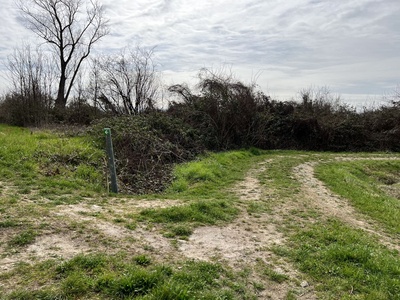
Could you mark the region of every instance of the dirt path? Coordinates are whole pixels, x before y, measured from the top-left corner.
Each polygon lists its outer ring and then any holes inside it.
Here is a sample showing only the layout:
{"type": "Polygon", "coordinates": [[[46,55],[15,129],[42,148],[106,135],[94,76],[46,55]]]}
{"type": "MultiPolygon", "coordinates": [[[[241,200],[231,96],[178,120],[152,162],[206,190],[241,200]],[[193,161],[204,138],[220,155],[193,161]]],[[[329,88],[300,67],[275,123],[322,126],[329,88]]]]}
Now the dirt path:
{"type": "Polygon", "coordinates": [[[257,178],[259,174],[265,171],[266,165],[269,161],[265,161],[249,171],[243,182],[238,183],[234,191],[241,199],[241,212],[239,217],[233,222],[224,227],[210,226],[197,228],[187,242],[181,240],[179,249],[185,256],[195,259],[226,262],[237,270],[243,270],[247,268],[256,269],[258,264],[271,268],[275,272],[289,277],[291,281],[281,283],[265,280],[255,273],[250,277],[256,282],[263,281],[265,288],[258,295],[259,299],[285,299],[290,291],[295,291],[298,296],[297,299],[316,299],[311,286],[301,278],[301,274],[290,264],[276,256],[269,248],[285,244],[285,236],[277,229],[275,215],[264,213],[253,215],[248,213],[247,208],[250,203],[262,203],[269,200],[266,196],[265,190],[257,178]]]}
{"type": "Polygon", "coordinates": [[[268,245],[282,244],[285,241],[283,235],[278,232],[273,224],[269,224],[265,222],[266,215],[261,218],[255,218],[248,214],[246,210],[247,201],[259,201],[262,197],[262,189],[257,179],[257,175],[264,170],[263,164],[254,169],[250,170],[243,182],[239,183],[234,190],[241,200],[240,213],[239,217],[225,227],[209,226],[197,228],[191,236],[188,242],[182,241],[180,249],[187,256],[191,258],[208,260],[215,258],[228,261],[232,266],[244,260],[250,255],[253,255],[258,248],[268,245]]]}
{"type": "MultiPolygon", "coordinates": [[[[258,299],[285,299],[290,291],[294,291],[298,299],[317,299],[312,286],[305,281],[301,274],[292,265],[273,253],[271,247],[285,245],[287,241],[283,232],[279,227],[285,215],[290,217],[290,210],[302,205],[303,200],[321,212],[324,216],[337,218],[355,228],[359,228],[373,235],[390,248],[400,250],[400,246],[378,229],[377,225],[360,214],[344,199],[334,194],[320,181],[314,175],[314,169],[319,161],[311,161],[300,164],[294,168],[292,174],[294,179],[301,183],[300,193],[302,199],[298,202],[292,200],[275,204],[271,211],[266,210],[254,214],[249,211],[250,204],[262,206],[273,202],[271,196],[275,192],[266,185],[261,185],[258,178],[263,172],[268,172],[268,165],[272,159],[259,164],[249,171],[245,179],[232,190],[240,199],[239,203],[240,215],[232,222],[222,227],[216,226],[207,226],[196,228],[188,240],[180,240],[176,243],[163,236],[157,225],[149,227],[140,223],[136,228],[130,229],[115,221],[129,213],[136,213],[147,208],[161,208],[185,204],[180,200],[134,200],[115,198],[99,205],[93,204],[59,205],[43,220],[56,229],[37,237],[34,243],[18,252],[6,254],[6,249],[0,245],[0,273],[11,270],[16,263],[23,261],[32,263],[52,258],[63,260],[71,258],[76,255],[100,251],[112,254],[122,250],[132,255],[146,253],[160,260],[177,259],[186,258],[226,263],[235,270],[251,270],[249,280],[263,283],[264,288],[258,291],[258,299]],[[255,270],[268,267],[278,274],[286,275],[290,279],[280,283],[269,280],[255,270]]],[[[10,192],[11,188],[1,182],[0,196],[10,192]]],[[[348,160],[352,158],[339,157],[334,159],[348,160]]],[[[21,199],[27,199],[27,195],[21,195],[21,199]]]]}
{"type": "MultiPolygon", "coordinates": [[[[391,238],[386,235],[379,229],[379,225],[371,220],[367,220],[366,217],[357,212],[354,207],[349,204],[348,200],[340,197],[331,192],[324,184],[314,176],[314,169],[318,162],[309,162],[299,165],[293,169],[294,176],[301,184],[301,189],[305,197],[311,204],[319,209],[324,215],[337,218],[355,228],[361,229],[377,237],[381,243],[392,249],[400,250],[400,245],[393,242],[391,238]]],[[[356,160],[348,158],[345,159],[337,157],[338,160],[356,160]]],[[[382,159],[380,158],[371,158],[374,159],[382,159]]]]}

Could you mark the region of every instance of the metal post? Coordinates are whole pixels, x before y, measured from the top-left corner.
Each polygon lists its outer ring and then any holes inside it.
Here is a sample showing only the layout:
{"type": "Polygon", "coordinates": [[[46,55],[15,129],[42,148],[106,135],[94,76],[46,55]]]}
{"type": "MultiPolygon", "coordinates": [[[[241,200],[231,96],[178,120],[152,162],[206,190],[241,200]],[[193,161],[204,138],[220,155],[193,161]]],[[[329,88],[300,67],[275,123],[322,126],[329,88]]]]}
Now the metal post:
{"type": "Polygon", "coordinates": [[[117,179],[116,172],[115,162],[111,134],[111,129],[109,128],[104,128],[104,132],[106,136],[106,148],[108,159],[108,163],[110,172],[111,182],[111,191],[114,193],[118,193],[117,179]]]}

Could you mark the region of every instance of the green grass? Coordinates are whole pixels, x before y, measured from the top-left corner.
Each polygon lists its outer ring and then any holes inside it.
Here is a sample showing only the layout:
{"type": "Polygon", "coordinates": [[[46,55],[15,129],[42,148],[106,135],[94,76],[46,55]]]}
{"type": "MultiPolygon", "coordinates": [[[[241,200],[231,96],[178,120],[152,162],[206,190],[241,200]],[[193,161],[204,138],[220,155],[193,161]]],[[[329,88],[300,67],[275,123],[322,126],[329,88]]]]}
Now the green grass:
{"type": "Polygon", "coordinates": [[[37,234],[34,230],[30,229],[28,230],[26,230],[19,233],[10,240],[8,244],[12,247],[18,246],[16,247],[22,247],[30,244],[34,242],[37,235],[37,234]]]}
{"type": "Polygon", "coordinates": [[[263,274],[267,276],[269,279],[278,283],[282,283],[290,278],[287,275],[279,273],[272,269],[268,267],[267,267],[263,270],[263,274]]]}
{"type": "MultiPolygon", "coordinates": [[[[177,215],[182,214],[183,210],[187,211],[189,215],[194,213],[195,207],[201,208],[202,205],[215,205],[207,203],[211,200],[218,202],[217,206],[232,206],[238,199],[237,195],[231,191],[232,186],[238,181],[243,179],[248,170],[257,163],[265,159],[265,152],[257,149],[250,149],[216,153],[208,153],[194,161],[176,165],[173,171],[173,180],[168,189],[163,194],[155,195],[146,195],[142,198],[157,198],[178,199],[188,203],[192,202],[192,206],[184,208],[174,208],[172,211],[164,210],[167,214],[177,211],[177,215]]],[[[223,215],[222,219],[226,219],[223,215]]]]}
{"type": "Polygon", "coordinates": [[[241,296],[235,290],[239,278],[233,277],[231,273],[219,264],[205,262],[185,261],[178,265],[168,264],[158,264],[152,263],[150,258],[143,256],[134,257],[132,261],[122,253],[116,256],[109,256],[102,254],[93,254],[89,255],[79,255],[69,261],[56,265],[51,260],[31,267],[30,274],[21,274],[23,280],[30,282],[32,274],[41,276],[43,287],[34,291],[18,290],[8,295],[5,299],[121,299],[147,299],[151,300],[168,299],[237,299],[241,296]],[[53,287],[46,286],[46,281],[51,282],[53,287]]]}
{"type": "Polygon", "coordinates": [[[224,200],[202,200],[192,202],[189,204],[158,209],[145,209],[140,212],[139,220],[144,221],[146,220],[155,223],[166,224],[165,228],[166,232],[164,236],[171,238],[187,239],[192,233],[194,227],[205,225],[212,225],[230,221],[238,214],[238,209],[234,207],[234,203],[224,200]]]}
{"type": "Polygon", "coordinates": [[[211,225],[223,222],[229,222],[238,214],[238,210],[235,205],[238,199],[236,195],[228,190],[234,183],[243,178],[247,170],[257,162],[263,159],[262,151],[257,151],[254,149],[219,153],[210,153],[196,161],[190,162],[176,166],[174,170],[174,180],[164,197],[185,200],[185,204],[166,208],[148,209],[141,211],[139,219],[162,224],[176,224],[173,226],[167,226],[165,235],[169,237],[174,237],[187,238],[191,233],[193,227],[207,224],[211,225]]]}
{"type": "Polygon", "coordinates": [[[174,223],[185,222],[207,224],[214,224],[220,221],[227,221],[232,220],[234,216],[239,212],[233,205],[227,201],[219,200],[214,201],[208,200],[199,201],[193,202],[187,205],[177,206],[159,209],[144,209],[140,214],[147,219],[157,223],[174,223]]]}
{"type": "Polygon", "coordinates": [[[18,227],[20,224],[14,220],[4,220],[0,221],[0,228],[7,228],[14,227],[18,227]]]}
{"type": "Polygon", "coordinates": [[[317,223],[304,230],[300,231],[292,237],[291,243],[283,254],[287,254],[296,262],[300,270],[311,276],[316,285],[317,291],[322,292],[325,299],[400,299],[400,258],[397,252],[389,250],[360,230],[354,230],[335,220],[331,220],[326,223],[317,223]]]}
{"type": "Polygon", "coordinates": [[[167,227],[167,229],[168,231],[163,235],[170,238],[173,238],[188,239],[193,232],[193,229],[191,225],[189,224],[179,224],[175,225],[171,225],[167,227]]]}
{"type": "Polygon", "coordinates": [[[50,210],[54,205],[65,204],[75,204],[83,201],[82,192],[98,194],[105,191],[102,168],[104,153],[93,146],[89,140],[84,137],[69,137],[55,132],[43,131],[31,131],[27,129],[0,125],[0,183],[2,187],[0,191],[0,229],[6,233],[2,241],[6,247],[3,255],[23,251],[25,247],[35,242],[36,238],[46,233],[53,232],[58,230],[52,222],[46,222],[46,218],[52,219],[50,210]]]}
{"type": "Polygon", "coordinates": [[[139,255],[133,258],[133,259],[137,265],[143,266],[147,266],[151,264],[151,258],[145,255],[139,255]]]}
{"type": "Polygon", "coordinates": [[[19,187],[22,194],[29,194],[32,189],[38,189],[43,195],[54,194],[72,194],[76,190],[84,189],[97,192],[104,191],[104,180],[102,170],[104,152],[98,149],[86,137],[67,137],[56,133],[40,131],[41,132],[33,132],[27,129],[0,125],[0,177],[2,180],[11,181],[19,187]]]}
{"type": "Polygon", "coordinates": [[[384,161],[362,160],[361,161],[341,162],[333,162],[320,165],[316,170],[319,178],[324,181],[331,190],[349,200],[353,206],[363,213],[381,224],[390,232],[400,234],[400,199],[390,195],[381,187],[395,184],[400,182],[400,161],[384,161]]]}
{"type": "Polygon", "coordinates": [[[260,202],[251,202],[248,204],[247,211],[250,214],[255,214],[259,213],[270,212],[271,210],[270,206],[266,203],[262,201],[258,201],[260,202]]]}
{"type": "MultiPolygon", "coordinates": [[[[293,210],[280,225],[289,239],[288,245],[270,247],[276,255],[291,259],[301,272],[307,275],[316,289],[317,295],[322,299],[400,299],[400,260],[397,251],[390,251],[373,237],[361,230],[353,229],[335,219],[331,219],[327,222],[322,220],[313,208],[303,205],[302,210],[293,210]]],[[[322,164],[316,168],[318,177],[322,180],[335,192],[346,198],[361,212],[377,221],[390,232],[398,233],[399,220],[398,211],[399,200],[389,196],[381,186],[387,184],[397,184],[399,176],[399,161],[383,161],[363,160],[347,162],[331,162],[322,164]]],[[[285,157],[274,159],[269,165],[268,171],[261,176],[264,183],[273,186],[277,189],[273,203],[278,206],[281,201],[290,201],[294,203],[301,201],[298,194],[298,184],[291,175],[291,171],[294,166],[311,158],[304,155],[300,157],[285,157]]],[[[330,159],[331,154],[311,154],[320,159],[330,159]]],[[[275,273],[268,268],[264,273],[272,280],[275,273]]],[[[362,154],[365,159],[375,154],[362,154]]]]}
{"type": "Polygon", "coordinates": [[[320,154],[294,151],[270,151],[265,159],[271,160],[266,163],[267,171],[260,174],[259,179],[263,185],[274,187],[275,189],[276,196],[280,198],[291,197],[299,191],[300,183],[293,179],[292,172],[293,167],[309,160],[316,155],[320,156],[320,154]]]}
{"type": "Polygon", "coordinates": [[[199,160],[179,165],[174,169],[174,180],[167,192],[168,195],[183,198],[191,198],[195,197],[199,198],[222,197],[226,197],[222,190],[242,178],[245,173],[254,163],[263,159],[262,151],[251,150],[242,150],[219,153],[209,153],[203,157],[199,158],[199,160]]]}
{"type": "MultiPolygon", "coordinates": [[[[255,260],[256,264],[253,268],[262,278],[266,278],[270,281],[280,284],[291,281],[290,280],[290,276],[286,274],[280,265],[278,268],[275,268],[273,262],[272,264],[272,260],[270,261],[264,261],[264,259],[260,257],[255,260]]],[[[254,284],[259,285],[259,282],[254,284]]]]}

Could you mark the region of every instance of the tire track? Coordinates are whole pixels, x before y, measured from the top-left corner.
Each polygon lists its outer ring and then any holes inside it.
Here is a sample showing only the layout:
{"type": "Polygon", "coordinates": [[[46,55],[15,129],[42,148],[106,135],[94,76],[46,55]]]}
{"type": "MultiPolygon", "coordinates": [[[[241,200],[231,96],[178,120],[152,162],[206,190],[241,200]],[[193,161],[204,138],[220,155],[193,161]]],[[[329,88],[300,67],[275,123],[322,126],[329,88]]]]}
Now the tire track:
{"type": "MultiPolygon", "coordinates": [[[[301,164],[293,168],[293,176],[302,184],[301,189],[304,196],[310,203],[326,216],[337,218],[355,228],[361,229],[377,237],[379,241],[390,249],[394,249],[400,252],[400,245],[396,243],[388,236],[384,233],[378,230],[377,231],[378,225],[374,220],[367,220],[365,216],[360,213],[350,204],[348,200],[338,196],[329,190],[324,183],[315,177],[314,169],[318,162],[313,161],[301,164]]],[[[339,157],[335,160],[354,160],[356,159],[339,157]]],[[[386,158],[374,158],[377,160],[383,160],[386,158]]],[[[356,158],[357,160],[361,160],[363,158],[356,158]]]]}

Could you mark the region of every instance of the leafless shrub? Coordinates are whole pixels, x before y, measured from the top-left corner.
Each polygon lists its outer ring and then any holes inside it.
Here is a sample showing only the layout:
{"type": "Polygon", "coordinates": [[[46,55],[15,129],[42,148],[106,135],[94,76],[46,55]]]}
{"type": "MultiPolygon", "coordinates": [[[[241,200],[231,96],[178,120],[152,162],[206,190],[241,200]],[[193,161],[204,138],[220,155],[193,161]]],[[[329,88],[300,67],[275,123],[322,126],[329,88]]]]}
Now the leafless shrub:
{"type": "Polygon", "coordinates": [[[326,87],[310,87],[303,89],[299,92],[300,100],[300,104],[298,108],[301,108],[311,114],[328,114],[332,113],[337,112],[344,109],[349,109],[349,107],[341,102],[341,97],[332,93],[329,88],[325,86],[326,87]]]}
{"type": "Polygon", "coordinates": [[[29,125],[33,125],[37,126],[49,121],[50,111],[52,109],[54,102],[51,96],[53,91],[53,86],[55,78],[54,70],[52,67],[52,61],[47,58],[40,49],[32,50],[30,46],[24,46],[20,49],[15,49],[13,54],[8,57],[8,73],[11,84],[11,90],[4,100],[3,104],[3,117],[11,124],[24,126],[29,125]]]}
{"type": "Polygon", "coordinates": [[[114,55],[104,56],[93,61],[92,74],[92,81],[91,85],[93,93],[95,95],[95,105],[106,111],[119,115],[136,115],[154,107],[156,101],[160,94],[160,85],[159,74],[153,61],[153,50],[147,50],[138,46],[138,47],[123,50],[120,54],[114,55]]]}
{"type": "Polygon", "coordinates": [[[259,118],[259,113],[268,98],[261,93],[257,92],[254,85],[246,85],[235,79],[231,72],[217,71],[202,69],[199,74],[198,93],[192,93],[186,85],[175,85],[170,87],[169,91],[183,98],[185,107],[179,107],[179,103],[171,103],[170,112],[181,115],[188,123],[197,128],[200,128],[207,146],[213,149],[224,149],[254,145],[255,141],[259,137],[256,133],[260,127],[258,122],[259,118]]]}

